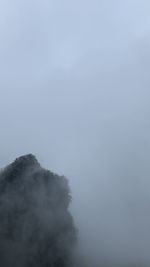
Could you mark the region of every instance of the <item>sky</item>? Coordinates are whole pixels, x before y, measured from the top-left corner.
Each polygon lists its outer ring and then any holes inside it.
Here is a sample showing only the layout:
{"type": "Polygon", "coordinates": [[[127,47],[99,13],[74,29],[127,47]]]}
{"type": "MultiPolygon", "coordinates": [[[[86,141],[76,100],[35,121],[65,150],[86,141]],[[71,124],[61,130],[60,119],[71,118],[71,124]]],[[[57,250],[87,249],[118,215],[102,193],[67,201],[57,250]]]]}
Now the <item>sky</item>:
{"type": "Polygon", "coordinates": [[[149,90],[150,82],[149,74],[150,68],[150,4],[148,0],[78,0],[74,1],[64,0],[51,1],[45,0],[1,0],[0,5],[0,120],[1,126],[0,137],[0,163],[2,168],[20,155],[31,153],[35,154],[44,167],[68,177],[73,198],[71,210],[79,230],[80,241],[84,249],[86,255],[91,255],[90,259],[96,263],[106,259],[115,262],[150,263],[149,247],[150,243],[150,215],[149,211],[150,201],[150,167],[149,163],[150,155],[150,133],[149,104],[150,94],[149,90]]]}

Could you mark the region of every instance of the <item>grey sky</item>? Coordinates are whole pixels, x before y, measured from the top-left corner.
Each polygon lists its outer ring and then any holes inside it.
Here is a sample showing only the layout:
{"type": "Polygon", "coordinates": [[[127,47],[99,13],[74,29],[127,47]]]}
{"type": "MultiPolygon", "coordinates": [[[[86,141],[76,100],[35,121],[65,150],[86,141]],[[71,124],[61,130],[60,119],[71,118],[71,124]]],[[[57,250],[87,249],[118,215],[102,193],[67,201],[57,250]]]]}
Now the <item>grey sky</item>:
{"type": "Polygon", "coordinates": [[[150,262],[150,257],[148,249],[150,244],[150,233],[149,229],[150,219],[149,209],[150,199],[150,169],[149,165],[150,151],[149,89],[150,83],[149,73],[150,67],[150,4],[148,0],[128,0],[78,1],[14,0],[1,0],[0,5],[0,115],[1,121],[0,155],[1,167],[21,154],[33,152],[45,167],[69,177],[74,198],[72,209],[82,236],[83,240],[87,239],[87,250],[94,247],[93,251],[98,259],[103,254],[111,257],[118,258],[118,250],[121,259],[150,262]]]}

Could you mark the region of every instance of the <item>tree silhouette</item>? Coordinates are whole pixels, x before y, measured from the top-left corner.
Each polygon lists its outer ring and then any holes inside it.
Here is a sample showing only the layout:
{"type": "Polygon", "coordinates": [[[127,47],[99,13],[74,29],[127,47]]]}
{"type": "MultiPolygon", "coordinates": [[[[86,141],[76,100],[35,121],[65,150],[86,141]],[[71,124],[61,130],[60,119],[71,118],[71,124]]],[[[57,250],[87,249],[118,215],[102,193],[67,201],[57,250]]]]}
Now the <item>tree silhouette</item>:
{"type": "Polygon", "coordinates": [[[17,159],[11,164],[1,171],[0,176],[0,267],[66,267],[71,266],[72,256],[72,252],[76,242],[76,231],[72,217],[68,209],[71,198],[67,180],[65,177],[56,175],[48,170],[43,169],[33,155],[26,155],[17,159]]]}

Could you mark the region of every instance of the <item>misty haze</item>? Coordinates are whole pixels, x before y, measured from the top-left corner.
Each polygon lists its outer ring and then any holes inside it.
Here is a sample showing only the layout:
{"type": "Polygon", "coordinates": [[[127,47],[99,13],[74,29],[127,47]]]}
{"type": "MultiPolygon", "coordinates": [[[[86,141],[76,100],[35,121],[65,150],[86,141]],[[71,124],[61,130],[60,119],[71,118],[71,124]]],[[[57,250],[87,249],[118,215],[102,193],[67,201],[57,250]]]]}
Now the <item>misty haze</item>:
{"type": "MultiPolygon", "coordinates": [[[[33,154],[44,169],[48,170],[52,173],[57,173],[60,177],[64,176],[68,179],[72,200],[67,211],[72,218],[72,231],[77,230],[76,254],[84,261],[86,267],[113,266],[137,266],[141,267],[150,266],[150,117],[150,0],[78,0],[74,1],[64,0],[53,1],[49,0],[0,0],[0,120],[1,124],[0,139],[0,166],[2,171],[17,158],[24,155],[33,154]]],[[[1,221],[6,211],[0,208],[1,221]]],[[[0,248],[4,248],[0,236],[0,248]]],[[[3,263],[0,253],[0,267],[3,263]]],[[[22,266],[12,263],[12,267],[22,266]]],[[[42,223],[47,222],[43,215],[42,223]]],[[[54,267],[53,262],[46,266],[54,267]]]]}

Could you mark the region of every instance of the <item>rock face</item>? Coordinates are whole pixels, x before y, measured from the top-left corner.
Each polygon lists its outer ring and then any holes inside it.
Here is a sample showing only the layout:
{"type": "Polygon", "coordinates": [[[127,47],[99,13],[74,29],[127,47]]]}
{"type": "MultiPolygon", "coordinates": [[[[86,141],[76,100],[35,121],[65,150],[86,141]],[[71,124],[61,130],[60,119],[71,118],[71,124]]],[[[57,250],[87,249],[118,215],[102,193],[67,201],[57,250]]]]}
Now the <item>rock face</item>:
{"type": "Polygon", "coordinates": [[[0,267],[70,267],[71,265],[72,250],[76,242],[76,232],[72,218],[68,210],[68,207],[71,200],[67,181],[65,177],[62,177],[42,168],[36,159],[33,155],[27,155],[19,158],[0,172],[0,267]]]}

